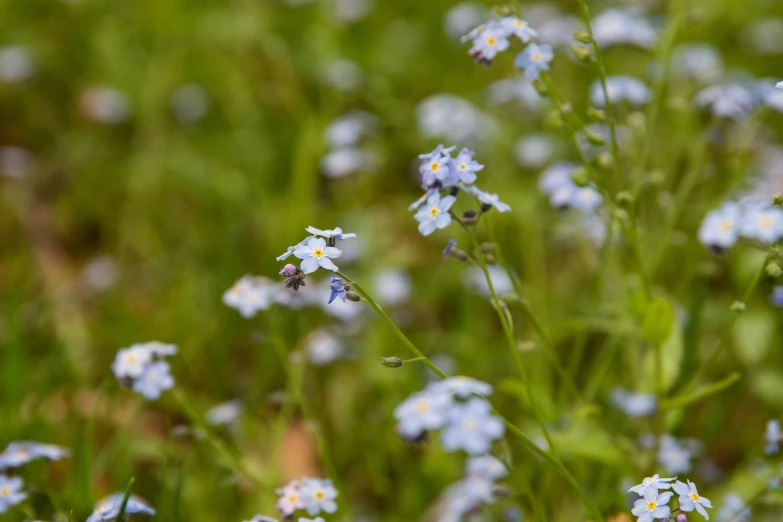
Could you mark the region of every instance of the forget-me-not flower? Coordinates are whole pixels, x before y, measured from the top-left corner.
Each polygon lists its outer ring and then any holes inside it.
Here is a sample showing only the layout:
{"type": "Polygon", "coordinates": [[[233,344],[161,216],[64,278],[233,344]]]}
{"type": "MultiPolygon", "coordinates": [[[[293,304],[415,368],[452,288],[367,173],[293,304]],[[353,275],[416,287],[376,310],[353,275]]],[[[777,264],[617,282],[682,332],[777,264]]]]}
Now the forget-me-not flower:
{"type": "Polygon", "coordinates": [[[783,306],[783,285],[775,285],[773,288],[772,294],[770,297],[770,303],[774,306],[779,308],[783,306]]]}
{"type": "Polygon", "coordinates": [[[735,203],[730,202],[725,204],[718,209],[710,212],[706,215],[700,226],[698,237],[702,244],[711,248],[722,249],[730,248],[738,240],[740,220],[742,218],[740,207],[735,203]]]}
{"type": "Polygon", "coordinates": [[[655,413],[657,406],[657,399],[655,395],[651,394],[629,392],[619,387],[612,390],[610,397],[612,404],[628,416],[633,418],[649,416],[655,413]]]}
{"type": "Polygon", "coordinates": [[[776,83],[776,88],[782,90],[783,90],[783,81],[776,83]]]}
{"type": "Polygon", "coordinates": [[[492,194],[481,190],[477,187],[472,185],[462,189],[473,195],[482,203],[490,206],[502,213],[511,211],[511,206],[499,200],[499,196],[496,194],[492,194]]]}
{"type": "Polygon", "coordinates": [[[456,246],[457,245],[457,241],[453,239],[449,239],[446,247],[443,251],[442,254],[444,258],[444,259],[448,259],[451,252],[456,246]]]}
{"type": "Polygon", "coordinates": [[[680,509],[684,512],[692,512],[694,509],[706,519],[709,520],[709,516],[705,509],[713,507],[710,500],[699,495],[696,484],[688,481],[687,485],[681,481],[677,481],[672,487],[675,492],[680,495],[678,500],[680,509]]]}
{"type": "Polygon", "coordinates": [[[241,402],[237,400],[231,400],[215,406],[211,408],[206,412],[205,416],[207,424],[214,426],[227,425],[231,424],[240,418],[243,410],[241,402]]]}
{"type": "Polygon", "coordinates": [[[341,278],[331,277],[330,287],[331,293],[328,303],[331,304],[335,298],[341,298],[344,303],[346,299],[346,291],[344,287],[343,282],[341,278]]]}
{"type": "Polygon", "coordinates": [[[648,489],[654,489],[656,492],[662,489],[669,489],[673,486],[669,483],[676,478],[661,478],[657,473],[651,477],[646,477],[641,484],[632,487],[627,491],[638,494],[639,496],[643,496],[648,489]]]}
{"type": "Polygon", "coordinates": [[[487,383],[465,376],[457,376],[442,380],[431,385],[432,390],[437,393],[446,393],[461,399],[466,399],[474,395],[487,396],[491,395],[493,391],[492,386],[487,383]]]}
{"type": "Polygon", "coordinates": [[[339,268],[330,260],[341,257],[342,251],[335,247],[327,246],[324,239],[315,237],[308,240],[306,244],[299,245],[294,251],[294,255],[298,258],[302,260],[300,267],[303,273],[308,274],[315,272],[319,267],[336,272],[339,268]]]}
{"type": "Polygon", "coordinates": [[[274,303],[279,301],[281,296],[279,287],[268,278],[249,275],[244,275],[222,294],[222,300],[224,304],[238,311],[246,319],[254,316],[260,311],[269,309],[274,303]]]}
{"type": "Polygon", "coordinates": [[[531,80],[535,80],[539,78],[541,72],[550,70],[549,64],[552,60],[554,56],[552,46],[547,44],[539,44],[531,43],[516,57],[515,62],[516,67],[523,70],[526,77],[531,80]]]}
{"type": "MultiPolygon", "coordinates": [[[[106,497],[97,503],[94,508],[92,514],[88,517],[86,522],[99,522],[113,520],[117,518],[124,498],[124,493],[118,492],[106,497]]],[[[135,495],[131,495],[128,499],[125,509],[125,514],[140,514],[155,515],[155,510],[148,505],[144,500],[135,495]]]]}
{"type": "Polygon", "coordinates": [[[450,153],[455,147],[445,148],[441,143],[430,153],[418,156],[422,161],[419,170],[422,177],[422,186],[426,188],[431,186],[437,182],[441,182],[441,184],[448,184],[450,175],[450,164],[451,160],[450,153]]]}
{"type": "Polygon", "coordinates": [[[123,377],[137,378],[141,376],[145,369],[152,359],[154,353],[137,344],[128,348],[119,350],[116,355],[112,365],[112,369],[118,379],[123,377]]]}
{"type": "Polygon", "coordinates": [[[430,387],[421,392],[414,394],[397,406],[394,411],[394,415],[397,420],[397,432],[406,439],[415,440],[428,431],[436,430],[442,427],[446,420],[446,416],[453,402],[449,395],[437,392],[430,387]]]}
{"type": "Polygon", "coordinates": [[[657,34],[655,29],[647,19],[635,13],[616,9],[607,9],[594,18],[592,22],[593,36],[596,42],[602,48],[621,43],[635,45],[643,48],[650,49],[654,46],[657,40],[657,34]]]}
{"type": "Polygon", "coordinates": [[[508,471],[505,465],[498,459],[491,455],[484,455],[479,457],[472,457],[467,460],[466,467],[468,476],[476,476],[488,481],[495,481],[508,475],[508,471]]]}
{"type": "Polygon", "coordinates": [[[328,229],[323,230],[310,226],[306,227],[306,231],[316,236],[320,236],[328,239],[333,237],[339,240],[349,239],[352,238],[356,238],[356,233],[343,233],[342,229],[339,227],[330,230],[328,229]]]}
{"type": "Polygon", "coordinates": [[[503,27],[496,24],[486,24],[484,28],[477,33],[473,39],[473,45],[469,53],[480,61],[492,61],[498,53],[508,49],[509,45],[508,36],[503,27]]]}
{"type": "Polygon", "coordinates": [[[645,490],[643,498],[636,500],[632,512],[633,515],[638,517],[637,522],[651,522],[655,519],[662,519],[669,518],[671,514],[670,507],[666,505],[673,496],[672,492],[659,493],[657,489],[650,488],[645,490]]]}
{"type": "Polygon", "coordinates": [[[23,479],[16,477],[9,477],[0,473],[0,514],[6,513],[10,508],[19,504],[27,498],[27,494],[22,491],[23,485],[23,479]]]}
{"type": "Polygon", "coordinates": [[[718,117],[724,117],[739,120],[745,119],[750,115],[754,108],[756,100],[753,94],[750,90],[739,84],[735,83],[716,85],[703,90],[697,94],[696,101],[697,105],[704,107],[709,107],[713,114],[718,117]]]}
{"type": "Polygon", "coordinates": [[[141,394],[149,400],[156,400],[160,397],[161,393],[174,387],[175,382],[170,373],[170,365],[164,361],[158,361],[147,366],[143,374],[133,382],[133,390],[141,394]]]}
{"type": "Polygon", "coordinates": [[[775,206],[755,204],[746,206],[740,223],[739,231],[740,235],[746,238],[759,240],[760,242],[771,244],[783,237],[783,210],[775,206]]]}
{"type": "Polygon", "coordinates": [[[464,403],[454,404],[447,414],[447,423],[441,433],[441,441],[443,448],[447,451],[454,451],[462,449],[470,455],[475,456],[487,453],[491,448],[492,443],[503,436],[505,428],[500,419],[492,415],[489,403],[485,400],[480,398],[473,398],[464,403]]]}
{"type": "Polygon", "coordinates": [[[20,441],[18,442],[11,442],[0,454],[0,470],[19,467],[28,463],[34,460],[42,458],[53,461],[62,459],[71,455],[70,450],[63,447],[54,445],[28,441],[20,441]]]}
{"type": "Polygon", "coordinates": [[[537,32],[531,27],[529,23],[514,16],[509,16],[501,19],[500,22],[508,35],[511,36],[511,35],[515,36],[524,43],[530,42],[533,38],[537,36],[537,32]]]}
{"type": "Polygon", "coordinates": [[[691,460],[693,457],[692,453],[685,447],[679,444],[674,437],[668,436],[663,436],[660,440],[660,445],[657,457],[660,465],[672,473],[685,473],[691,471],[692,467],[691,460]]]}
{"type": "Polygon", "coordinates": [[[767,424],[764,437],[767,444],[766,443],[765,451],[767,455],[779,452],[779,445],[783,438],[783,434],[779,420],[770,420],[767,424]]]}
{"type": "Polygon", "coordinates": [[[278,522],[278,520],[272,517],[265,516],[263,515],[257,514],[252,518],[248,521],[243,521],[246,522],[278,522]]]}
{"type": "MultiPolygon", "coordinates": [[[[637,78],[630,76],[611,76],[606,79],[606,84],[609,101],[612,105],[624,101],[633,106],[639,106],[648,103],[652,93],[645,83],[637,78]]],[[[590,89],[590,99],[592,104],[599,107],[606,107],[606,100],[601,82],[597,80],[592,85],[590,89]]]]}
{"type": "Polygon", "coordinates": [[[320,512],[333,513],[338,509],[335,500],[338,494],[330,479],[322,479],[302,478],[299,489],[304,507],[310,516],[319,514],[320,512]]]}
{"type": "Polygon", "coordinates": [[[466,184],[470,184],[474,183],[477,177],[476,173],[485,167],[473,159],[474,153],[473,151],[467,148],[463,148],[459,153],[456,158],[450,160],[449,166],[452,170],[454,177],[466,184]]]}
{"type": "Polygon", "coordinates": [[[449,210],[456,200],[454,196],[446,196],[442,198],[437,192],[428,196],[426,204],[414,217],[419,223],[418,231],[425,236],[432,234],[436,229],[442,229],[448,226],[452,220],[449,210]]]}

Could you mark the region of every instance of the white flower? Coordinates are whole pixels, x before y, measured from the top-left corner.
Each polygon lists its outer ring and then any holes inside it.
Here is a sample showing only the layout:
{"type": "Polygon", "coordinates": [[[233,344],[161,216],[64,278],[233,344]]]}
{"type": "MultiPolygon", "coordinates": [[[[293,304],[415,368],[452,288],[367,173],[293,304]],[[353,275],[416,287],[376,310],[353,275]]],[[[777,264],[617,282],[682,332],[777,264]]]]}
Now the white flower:
{"type": "Polygon", "coordinates": [[[669,489],[673,486],[669,483],[676,478],[661,478],[657,473],[651,477],[645,478],[642,483],[631,488],[627,491],[633,492],[641,496],[643,496],[648,489],[654,489],[656,492],[661,489],[669,489]]]}
{"type": "Polygon", "coordinates": [[[437,229],[442,229],[448,226],[452,220],[449,210],[456,200],[455,196],[447,196],[442,199],[437,192],[428,196],[426,206],[419,211],[414,217],[419,223],[419,232],[426,236],[429,235],[437,229]]]}
{"type": "Polygon", "coordinates": [[[644,498],[636,501],[632,510],[633,515],[639,517],[637,522],[651,522],[655,519],[662,519],[669,518],[671,514],[670,507],[666,506],[674,493],[667,492],[659,494],[657,489],[649,488],[644,492],[644,498]]]}
{"type": "Polygon", "coordinates": [[[127,377],[134,378],[140,377],[144,372],[153,355],[152,351],[149,350],[140,345],[133,345],[135,346],[119,350],[111,367],[118,379],[127,377]]]}
{"type": "Polygon", "coordinates": [[[206,413],[206,419],[207,423],[214,426],[221,425],[227,425],[232,423],[238,419],[241,415],[243,410],[241,403],[237,400],[232,400],[210,408],[206,413]]]}
{"type": "Polygon", "coordinates": [[[679,500],[679,506],[682,511],[689,512],[695,510],[707,520],[709,520],[709,516],[704,507],[712,509],[712,504],[710,500],[699,495],[696,485],[688,480],[688,484],[677,481],[673,486],[674,491],[680,495],[679,500]]]}
{"type": "Polygon", "coordinates": [[[341,250],[334,247],[327,247],[325,239],[319,238],[311,238],[304,244],[300,244],[293,252],[296,257],[302,260],[300,267],[305,274],[309,274],[315,272],[319,267],[336,272],[339,268],[330,260],[339,258],[342,253],[341,250]]]}

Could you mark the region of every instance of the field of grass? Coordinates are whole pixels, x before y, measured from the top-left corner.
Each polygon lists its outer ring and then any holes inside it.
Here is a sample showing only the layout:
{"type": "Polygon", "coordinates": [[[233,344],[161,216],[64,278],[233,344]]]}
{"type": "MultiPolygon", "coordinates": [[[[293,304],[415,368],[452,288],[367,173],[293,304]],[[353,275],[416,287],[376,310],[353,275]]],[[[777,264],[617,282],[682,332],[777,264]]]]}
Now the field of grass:
{"type": "MultiPolygon", "coordinates": [[[[0,467],[0,474],[23,478],[27,499],[6,509],[0,483],[0,520],[85,520],[102,497],[131,488],[157,512],[130,518],[169,522],[243,521],[260,514],[279,518],[276,489],[301,476],[330,478],[338,492],[336,513],[320,513],[326,521],[445,521],[455,500],[446,488],[465,477],[466,453],[447,449],[435,431],[410,442],[399,435],[394,409],[439,376],[470,376],[493,386],[489,400],[506,427],[490,451],[508,469],[488,501],[471,507],[461,520],[565,522],[633,521],[630,487],[655,474],[693,481],[714,506],[710,520],[741,522],[781,520],[783,501],[776,480],[783,472],[778,454],[765,454],[767,423],[783,413],[783,295],[774,296],[781,269],[783,166],[783,91],[772,92],[783,76],[783,3],[776,0],[586,0],[562,0],[537,3],[429,0],[216,0],[199,1],[0,0],[0,451],[13,441],[35,441],[69,448],[70,457],[0,467]],[[422,195],[419,157],[441,144],[472,148],[483,167],[476,183],[512,208],[471,214],[482,202],[461,190],[449,226],[424,237],[408,206],[422,195]],[[517,39],[488,65],[474,62],[458,35],[485,21],[508,15],[526,19],[555,50],[550,71],[530,82],[513,63],[525,46],[517,39]],[[274,259],[307,236],[307,226],[356,233],[357,238],[338,240],[340,275],[358,301],[328,303],[331,271],[309,273],[299,293],[283,289],[282,262],[274,259]],[[119,349],[150,341],[175,344],[179,352],[167,358],[176,385],[151,401],[119,382],[111,368],[119,349]],[[651,42],[594,46],[586,26],[611,8],[631,13],[653,30],[651,42]],[[543,171],[565,160],[570,189],[592,188],[598,208],[552,202],[539,186],[543,171]],[[226,291],[245,274],[261,277],[262,298],[276,301],[246,317],[224,303],[226,291]],[[616,100],[600,111],[601,78],[635,76],[647,86],[645,101],[616,100]],[[714,234],[742,228],[730,245],[704,241],[705,217],[728,200],[741,203],[744,223],[715,221],[714,234]],[[699,103],[706,88],[731,82],[743,92],[717,94],[731,118],[699,103]],[[230,400],[240,408],[224,422],[208,422],[208,410],[230,400]],[[359,138],[332,124],[347,114],[361,126],[359,138]],[[395,368],[381,365],[382,358],[418,359],[395,368]],[[686,56],[687,44],[705,44],[710,52],[686,56]],[[450,238],[458,244],[450,259],[441,255],[450,238]]],[[[616,38],[642,38],[643,30],[619,23],[616,38]]]]}

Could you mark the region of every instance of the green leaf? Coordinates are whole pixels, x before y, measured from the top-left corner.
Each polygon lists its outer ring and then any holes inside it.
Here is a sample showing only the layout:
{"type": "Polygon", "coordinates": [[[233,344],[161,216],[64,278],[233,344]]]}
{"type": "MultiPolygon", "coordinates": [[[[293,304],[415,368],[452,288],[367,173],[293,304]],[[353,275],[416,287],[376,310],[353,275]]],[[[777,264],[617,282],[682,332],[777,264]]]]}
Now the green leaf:
{"type": "Polygon", "coordinates": [[[691,403],[722,391],[738,381],[741,377],[739,373],[733,373],[722,380],[714,383],[702,386],[692,392],[686,393],[663,402],[661,405],[662,410],[680,408],[685,407],[691,403]]]}
{"type": "Polygon", "coordinates": [[[655,346],[659,346],[668,339],[671,333],[674,322],[674,315],[672,306],[666,299],[658,298],[648,304],[645,314],[642,327],[642,333],[644,338],[650,343],[655,346]]]}
{"type": "Polygon", "coordinates": [[[676,381],[681,369],[684,350],[684,346],[682,332],[682,328],[678,321],[674,320],[669,337],[665,340],[659,348],[653,347],[646,352],[644,359],[644,381],[647,385],[648,391],[652,391],[652,385],[657,382],[656,369],[656,350],[660,349],[662,352],[662,369],[663,377],[662,384],[666,390],[670,389],[676,381]]]}
{"type": "Polygon", "coordinates": [[[752,366],[761,362],[767,354],[773,338],[776,324],[774,315],[768,311],[762,310],[744,312],[737,320],[732,330],[732,335],[737,355],[745,365],[752,366]]]}

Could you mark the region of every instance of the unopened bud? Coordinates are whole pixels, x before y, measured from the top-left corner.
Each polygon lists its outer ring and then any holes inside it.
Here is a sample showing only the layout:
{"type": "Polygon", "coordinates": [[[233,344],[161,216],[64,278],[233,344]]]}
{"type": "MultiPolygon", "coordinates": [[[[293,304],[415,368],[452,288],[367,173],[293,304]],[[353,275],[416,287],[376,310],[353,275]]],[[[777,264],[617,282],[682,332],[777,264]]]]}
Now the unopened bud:
{"type": "Polygon", "coordinates": [[[279,273],[279,275],[287,278],[296,275],[299,271],[299,270],[295,265],[291,264],[286,264],[283,268],[279,273]]]}
{"type": "Polygon", "coordinates": [[[586,44],[588,43],[592,43],[593,40],[590,34],[584,31],[582,31],[574,33],[574,39],[578,41],[586,44]]]}
{"type": "Polygon", "coordinates": [[[478,221],[478,216],[474,216],[472,217],[463,217],[461,220],[463,224],[468,225],[472,225],[477,223],[478,221]]]}
{"type": "Polygon", "coordinates": [[[467,219],[474,218],[477,216],[477,212],[475,210],[469,209],[471,210],[465,210],[463,213],[463,218],[469,218],[467,219]]]}
{"type": "Polygon", "coordinates": [[[584,167],[580,167],[576,169],[571,173],[571,178],[574,183],[578,186],[583,187],[587,185],[589,181],[589,176],[587,171],[584,167]]]}
{"type": "Polygon", "coordinates": [[[622,191],[617,194],[616,199],[619,204],[631,204],[633,201],[633,195],[628,191],[622,191]]]}
{"type": "Polygon", "coordinates": [[[351,301],[357,302],[361,301],[361,297],[357,293],[349,291],[346,291],[345,298],[351,301]]]}
{"type": "Polygon", "coordinates": [[[493,243],[488,242],[484,242],[479,245],[481,252],[486,254],[488,253],[492,253],[495,249],[496,245],[493,243]]]}
{"type": "Polygon", "coordinates": [[[403,361],[398,357],[394,356],[392,357],[382,357],[381,365],[386,367],[393,368],[398,368],[403,365],[403,361]]]}
{"type": "Polygon", "coordinates": [[[452,186],[449,191],[449,195],[456,197],[457,196],[459,192],[459,188],[456,186],[452,186]]]}
{"type": "Polygon", "coordinates": [[[589,143],[596,146],[601,146],[605,144],[605,139],[601,135],[585,130],[585,136],[589,143]]]}
{"type": "Polygon", "coordinates": [[[580,44],[576,43],[571,43],[570,48],[577,60],[583,63],[589,62],[593,60],[593,56],[587,48],[580,44]]]}
{"type": "Polygon", "coordinates": [[[491,204],[487,203],[483,203],[480,208],[480,209],[482,213],[486,213],[487,212],[493,208],[491,204]]]}
{"type": "Polygon", "coordinates": [[[454,258],[460,261],[468,261],[469,257],[466,252],[460,249],[455,247],[450,250],[449,254],[454,258]]]}
{"type": "Polygon", "coordinates": [[[533,85],[539,95],[546,97],[549,93],[549,87],[544,82],[539,79],[537,79],[533,81],[533,85]]]}
{"type": "Polygon", "coordinates": [[[501,499],[506,498],[512,496],[513,492],[509,486],[500,484],[496,484],[493,488],[493,497],[501,499]]]}
{"type": "Polygon", "coordinates": [[[587,117],[593,121],[602,122],[606,120],[606,115],[605,111],[597,108],[592,107],[587,110],[587,117]]]}
{"type": "Polygon", "coordinates": [[[775,262],[770,262],[765,269],[768,276],[775,278],[779,277],[783,271],[780,266],[775,262]]]}
{"type": "Polygon", "coordinates": [[[687,522],[687,515],[683,514],[685,513],[681,513],[677,515],[675,519],[675,522],[687,522]]]}
{"type": "Polygon", "coordinates": [[[740,301],[734,301],[730,306],[730,310],[734,312],[741,313],[745,311],[746,307],[745,303],[740,301]]]}
{"type": "Polygon", "coordinates": [[[775,193],[773,196],[773,204],[778,205],[778,206],[783,205],[783,193],[775,193]]]}
{"type": "Polygon", "coordinates": [[[549,110],[545,116],[545,122],[547,126],[557,129],[564,127],[564,121],[561,112],[557,110],[549,110]]]}

